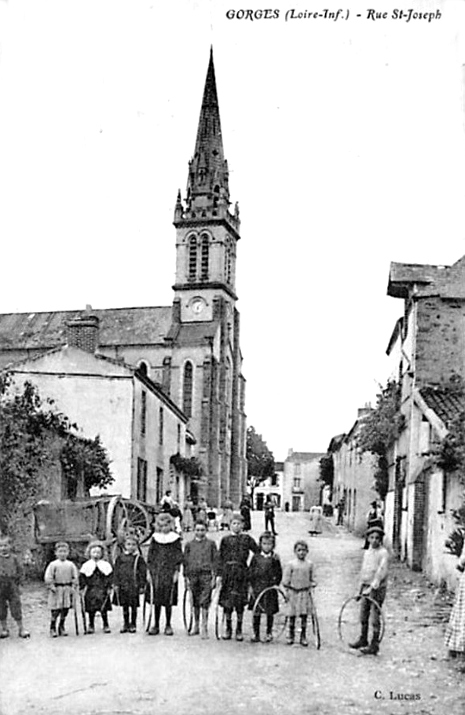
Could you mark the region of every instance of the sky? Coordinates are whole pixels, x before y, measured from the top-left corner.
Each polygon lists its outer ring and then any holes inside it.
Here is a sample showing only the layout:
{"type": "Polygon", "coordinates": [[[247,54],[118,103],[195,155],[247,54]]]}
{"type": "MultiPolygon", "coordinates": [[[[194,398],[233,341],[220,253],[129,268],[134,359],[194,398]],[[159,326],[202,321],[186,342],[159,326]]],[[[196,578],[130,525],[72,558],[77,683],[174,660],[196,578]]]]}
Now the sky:
{"type": "Polygon", "coordinates": [[[290,18],[288,11],[323,14],[341,7],[333,0],[292,5],[279,0],[270,4],[278,18],[228,18],[240,9],[264,10],[259,2],[180,0],[172,3],[149,0],[0,0],[0,232],[1,266],[0,312],[167,305],[172,302],[175,264],[174,206],[178,189],[185,195],[188,161],[192,157],[209,54],[213,46],[225,155],[229,163],[231,200],[240,204],[242,226],[236,266],[248,421],[263,436],[277,460],[284,460],[289,450],[325,452],[332,436],[351,430],[359,407],[373,401],[393,368],[385,352],[394,326],[403,309],[401,300],[386,296],[390,261],[449,265],[465,254],[465,161],[464,44],[465,10],[462,0],[376,2],[371,5],[388,16],[374,21],[368,18],[369,3],[349,0],[338,20],[321,17],[290,18]],[[440,19],[393,19],[393,8],[441,14],[440,19]]]}

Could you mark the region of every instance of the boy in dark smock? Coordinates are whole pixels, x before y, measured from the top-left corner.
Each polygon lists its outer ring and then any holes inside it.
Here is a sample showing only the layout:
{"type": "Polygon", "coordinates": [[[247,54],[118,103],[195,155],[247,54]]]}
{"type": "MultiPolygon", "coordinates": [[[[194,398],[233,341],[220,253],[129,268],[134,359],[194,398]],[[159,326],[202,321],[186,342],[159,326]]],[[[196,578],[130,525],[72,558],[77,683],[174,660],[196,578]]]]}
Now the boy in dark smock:
{"type": "MultiPolygon", "coordinates": [[[[250,597],[249,608],[253,608],[255,602],[259,595],[266,589],[280,584],[282,577],[282,567],[279,557],[274,553],[275,541],[274,535],[269,532],[264,532],[259,539],[260,552],[254,555],[249,565],[248,576],[250,587],[250,597]]],[[[254,614],[253,623],[254,634],[251,640],[255,642],[260,642],[260,623],[261,613],[266,614],[266,642],[271,642],[274,616],[279,611],[278,596],[276,590],[269,590],[260,600],[260,611],[254,614]]]]}
{"type": "Polygon", "coordinates": [[[174,520],[169,512],[161,512],[156,519],[156,531],[153,536],[149,548],[147,562],[153,582],[155,611],[155,622],[149,631],[149,635],[158,635],[160,631],[159,626],[162,605],[165,609],[165,635],[172,636],[174,631],[171,626],[172,606],[177,605],[177,586],[180,566],[183,560],[181,541],[179,536],[174,530],[174,520]]]}
{"type": "Polygon", "coordinates": [[[215,582],[217,555],[217,547],[215,542],[207,538],[207,526],[202,522],[198,522],[195,526],[194,539],[186,544],[184,551],[184,575],[187,587],[191,589],[193,601],[194,615],[194,622],[192,635],[198,635],[200,631],[199,625],[200,609],[202,613],[202,639],[208,638],[208,612],[211,601],[212,590],[215,582]]]}
{"type": "Polygon", "coordinates": [[[219,599],[219,603],[223,608],[226,620],[226,631],[224,639],[229,641],[232,637],[232,613],[235,609],[237,615],[236,640],[243,641],[242,628],[243,614],[248,598],[248,583],[247,564],[250,554],[258,553],[259,549],[258,545],[250,535],[242,533],[243,520],[241,515],[234,513],[231,522],[231,534],[222,538],[220,544],[217,571],[217,577],[221,587],[219,599]]]}
{"type": "Polygon", "coordinates": [[[115,592],[114,603],[122,607],[124,623],[120,631],[122,633],[136,633],[137,613],[139,602],[139,595],[145,587],[147,574],[147,567],[142,555],[138,553],[138,541],[136,536],[128,535],[125,539],[123,552],[119,554],[116,560],[114,570],[114,584],[115,592]]]}
{"type": "Polygon", "coordinates": [[[19,637],[24,638],[28,638],[30,634],[24,629],[22,619],[22,612],[20,596],[20,588],[23,578],[23,570],[19,560],[11,551],[11,541],[9,537],[0,534],[0,638],[6,638],[10,635],[7,626],[8,605],[9,606],[11,615],[17,624],[19,637]]]}

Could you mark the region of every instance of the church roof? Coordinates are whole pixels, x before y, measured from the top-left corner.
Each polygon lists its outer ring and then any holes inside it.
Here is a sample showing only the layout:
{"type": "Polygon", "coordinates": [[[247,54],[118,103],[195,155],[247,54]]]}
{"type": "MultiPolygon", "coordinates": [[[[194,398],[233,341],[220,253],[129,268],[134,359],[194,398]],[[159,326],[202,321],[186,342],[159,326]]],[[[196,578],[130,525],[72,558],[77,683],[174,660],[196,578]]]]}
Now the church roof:
{"type": "MultiPolygon", "coordinates": [[[[99,346],[162,344],[169,331],[172,319],[172,306],[162,307],[145,307],[92,310],[92,314],[99,318],[99,346]]],[[[66,343],[66,322],[80,318],[82,310],[73,311],[58,311],[0,314],[0,349],[49,349],[66,343]]]]}
{"type": "Polygon", "coordinates": [[[215,337],[219,328],[219,323],[215,321],[213,322],[197,322],[181,324],[173,324],[168,337],[173,340],[178,347],[185,346],[199,345],[204,344],[215,337]]]}

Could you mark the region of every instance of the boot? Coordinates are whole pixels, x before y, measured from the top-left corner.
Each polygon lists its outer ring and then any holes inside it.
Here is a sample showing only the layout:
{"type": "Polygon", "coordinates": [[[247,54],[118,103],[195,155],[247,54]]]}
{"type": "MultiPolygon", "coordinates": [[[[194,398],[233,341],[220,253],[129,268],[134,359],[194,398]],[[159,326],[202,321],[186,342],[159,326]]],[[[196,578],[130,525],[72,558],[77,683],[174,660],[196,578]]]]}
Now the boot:
{"type": "Polygon", "coordinates": [[[237,614],[236,634],[235,639],[236,637],[236,641],[243,641],[242,624],[243,617],[242,614],[237,614]]]}
{"type": "Polygon", "coordinates": [[[368,647],[368,643],[367,638],[362,635],[357,639],[357,640],[348,644],[350,648],[357,649],[368,647]]]}
{"type": "Polygon", "coordinates": [[[378,638],[374,636],[372,639],[370,644],[366,647],[361,648],[359,651],[365,655],[377,655],[379,650],[379,643],[378,638]]]}
{"type": "Polygon", "coordinates": [[[191,633],[191,635],[198,635],[200,632],[199,621],[200,613],[200,609],[195,607],[194,612],[194,622],[193,627],[191,633]]]}
{"type": "Polygon", "coordinates": [[[55,638],[59,635],[58,634],[56,628],[56,623],[54,623],[53,620],[50,626],[50,637],[55,638]]]}
{"type": "Polygon", "coordinates": [[[231,615],[227,615],[229,616],[226,616],[226,629],[225,634],[223,637],[224,640],[230,640],[232,637],[232,619],[231,615]]]}
{"type": "Polygon", "coordinates": [[[253,618],[253,635],[251,639],[251,642],[255,643],[260,642],[260,616],[258,615],[253,618]]]}
{"type": "Polygon", "coordinates": [[[302,627],[300,638],[300,645],[306,647],[308,646],[308,641],[306,635],[306,628],[302,627]]]}
{"type": "Polygon", "coordinates": [[[288,635],[286,641],[288,645],[290,645],[294,644],[295,636],[295,617],[290,617],[289,622],[289,628],[288,635]]]}
{"type": "Polygon", "coordinates": [[[60,621],[58,631],[59,636],[67,636],[68,634],[65,628],[65,623],[64,621],[60,621]]]}
{"type": "Polygon", "coordinates": [[[208,608],[202,608],[202,616],[201,637],[203,639],[208,639],[208,608]]]}

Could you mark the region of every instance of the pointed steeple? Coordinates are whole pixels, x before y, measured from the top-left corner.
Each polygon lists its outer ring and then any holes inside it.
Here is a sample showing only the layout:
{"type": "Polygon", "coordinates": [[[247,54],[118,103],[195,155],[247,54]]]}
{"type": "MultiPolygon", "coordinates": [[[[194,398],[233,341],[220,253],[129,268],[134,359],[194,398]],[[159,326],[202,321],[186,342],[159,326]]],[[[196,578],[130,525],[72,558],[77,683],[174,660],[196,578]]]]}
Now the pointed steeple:
{"type": "Polygon", "coordinates": [[[200,113],[194,155],[189,164],[189,170],[187,188],[187,209],[200,208],[212,208],[221,205],[229,205],[229,196],[228,167],[224,157],[219,108],[212,48],[211,48],[208,68],[200,113]]]}

